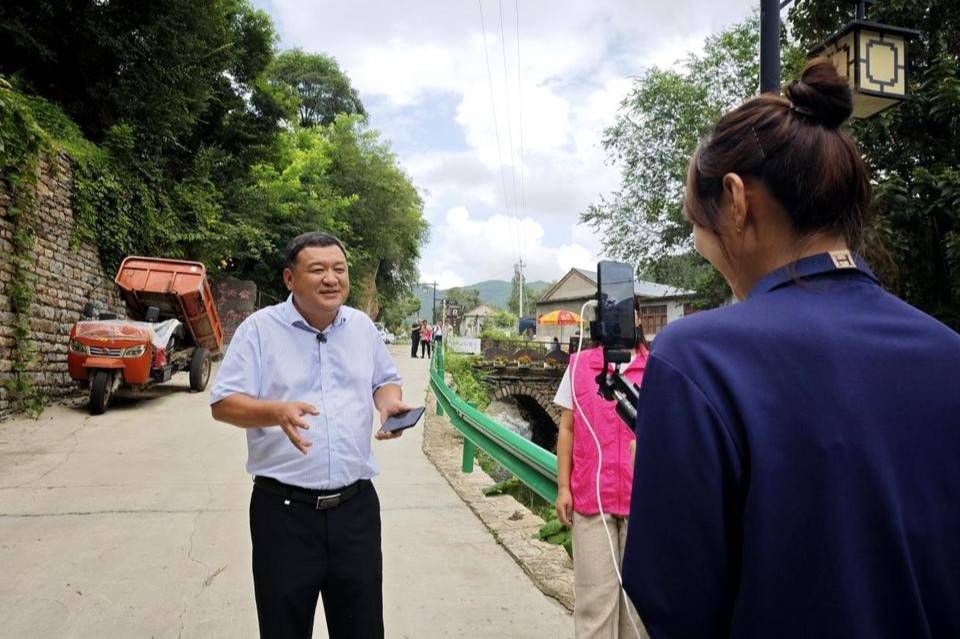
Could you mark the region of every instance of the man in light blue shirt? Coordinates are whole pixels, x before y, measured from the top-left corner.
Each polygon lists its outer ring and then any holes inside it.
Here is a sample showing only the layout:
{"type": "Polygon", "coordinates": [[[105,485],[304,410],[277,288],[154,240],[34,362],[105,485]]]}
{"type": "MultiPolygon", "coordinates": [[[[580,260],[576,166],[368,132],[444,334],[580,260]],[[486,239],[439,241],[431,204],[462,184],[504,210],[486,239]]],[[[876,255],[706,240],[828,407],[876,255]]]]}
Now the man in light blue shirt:
{"type": "MultiPolygon", "coordinates": [[[[364,313],[344,305],[350,290],[345,248],[334,236],[316,232],[299,235],[288,245],[283,279],[291,294],[283,303],[257,311],[238,327],[215,380],[210,399],[214,419],[246,429],[248,445],[247,470],[255,477],[250,509],[254,580],[261,637],[310,637],[318,594],[322,595],[330,637],[383,637],[379,501],[370,479],[379,472],[370,447],[374,404],[382,420],[411,408],[402,401],[401,379],[372,321],[364,313]]],[[[377,440],[400,436],[377,431],[377,440]]]]}

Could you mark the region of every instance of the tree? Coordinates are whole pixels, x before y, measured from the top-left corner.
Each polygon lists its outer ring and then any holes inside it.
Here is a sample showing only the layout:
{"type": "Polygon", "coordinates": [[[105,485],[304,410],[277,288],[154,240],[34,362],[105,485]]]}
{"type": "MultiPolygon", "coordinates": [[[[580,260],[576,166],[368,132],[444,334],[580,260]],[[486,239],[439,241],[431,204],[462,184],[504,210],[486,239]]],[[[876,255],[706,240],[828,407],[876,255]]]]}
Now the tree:
{"type": "Polygon", "coordinates": [[[253,180],[244,192],[246,219],[231,220],[236,235],[243,240],[243,245],[230,259],[226,269],[238,276],[255,280],[260,288],[275,296],[283,296],[284,290],[280,277],[284,264],[283,252],[289,240],[303,232],[321,230],[340,236],[348,235],[347,211],[353,199],[338,189],[332,176],[334,146],[322,129],[292,130],[281,135],[278,144],[280,149],[274,162],[259,164],[252,168],[253,180]]]}
{"type": "Polygon", "coordinates": [[[467,289],[458,287],[454,287],[445,291],[445,297],[448,303],[452,302],[458,304],[461,310],[461,314],[465,314],[481,305],[480,295],[478,290],[474,289],[467,289]]]}
{"type": "Polygon", "coordinates": [[[92,141],[101,142],[112,127],[122,121],[137,126],[142,139],[149,147],[174,148],[188,137],[211,102],[223,97],[223,88],[237,97],[245,94],[271,57],[275,36],[272,25],[265,13],[254,11],[245,0],[156,0],[146,4],[132,0],[99,1],[95,0],[11,0],[0,5],[0,72],[17,76],[39,94],[60,104],[92,141]]]}
{"type": "Polygon", "coordinates": [[[270,67],[268,74],[271,83],[288,87],[299,97],[299,125],[305,127],[332,124],[337,114],[353,114],[365,119],[366,113],[358,94],[333,58],[323,54],[308,54],[297,48],[280,54],[276,57],[270,67]]]}
{"type": "MultiPolygon", "coordinates": [[[[910,75],[912,96],[907,102],[868,119],[853,121],[851,128],[873,176],[875,217],[869,233],[868,257],[886,286],[911,303],[960,331],[960,146],[960,4],[953,0],[886,0],[870,8],[870,20],[921,30],[922,36],[910,45],[910,75]]],[[[849,6],[825,0],[795,3],[789,14],[792,34],[804,48],[814,46],[851,17],[849,6]]]]}
{"type": "MultiPolygon", "coordinates": [[[[359,97],[332,58],[294,51],[274,59],[275,30],[267,14],[252,9],[248,0],[156,0],[147,4],[128,0],[13,0],[0,4],[0,74],[13,74],[16,93],[48,135],[69,151],[75,161],[73,202],[78,239],[95,241],[108,270],[131,252],[203,260],[213,276],[222,272],[253,279],[270,294],[283,294],[280,276],[286,242],[303,231],[322,229],[340,235],[348,247],[353,283],[350,301],[376,318],[379,305],[402,304],[417,276],[417,259],[427,233],[421,196],[379,134],[366,126],[359,97]]],[[[2,139],[20,139],[28,132],[3,129],[2,139]]]]}
{"type": "Polygon", "coordinates": [[[410,292],[408,295],[391,301],[381,306],[380,320],[390,329],[400,329],[404,319],[412,315],[421,309],[421,301],[414,295],[410,292]]]}
{"type": "Polygon", "coordinates": [[[77,165],[74,175],[74,208],[80,222],[79,237],[96,241],[108,270],[129,252],[156,253],[202,259],[214,273],[244,242],[251,229],[243,221],[243,195],[251,179],[250,168],[274,153],[280,124],[295,103],[260,80],[273,54],[275,32],[267,14],[252,9],[247,0],[159,0],[146,4],[128,0],[11,1],[0,4],[0,72],[13,74],[19,89],[41,95],[65,110],[83,134],[75,134],[52,117],[44,122],[54,137],[67,145],[77,165]]]}
{"type": "MultiPolygon", "coordinates": [[[[905,103],[866,120],[853,121],[850,126],[873,176],[875,218],[866,230],[867,257],[889,289],[956,329],[960,327],[960,22],[960,5],[952,0],[889,0],[871,7],[870,20],[922,30],[922,36],[911,44],[911,98],[905,103]]],[[[709,39],[702,55],[691,57],[681,72],[652,69],[642,74],[623,103],[616,122],[606,133],[604,144],[612,160],[622,165],[622,189],[588,209],[582,217],[605,237],[605,249],[613,256],[638,263],[641,271],[673,285],[697,289],[706,300],[719,300],[727,294],[718,274],[689,252],[688,232],[679,215],[686,163],[701,132],[723,112],[756,92],[758,32],[754,19],[709,39]]],[[[789,14],[789,37],[784,43],[784,78],[795,77],[803,61],[803,52],[820,42],[852,17],[852,5],[826,0],[794,3],[789,14]]]]}
{"type": "MultiPolygon", "coordinates": [[[[610,159],[621,167],[621,188],[590,207],[581,216],[581,220],[591,225],[603,240],[605,252],[612,257],[638,265],[640,272],[667,284],[697,290],[704,305],[716,305],[730,295],[724,280],[701,258],[693,252],[690,229],[682,214],[682,200],[689,160],[701,137],[719,116],[757,91],[759,72],[759,20],[754,17],[706,39],[703,54],[689,56],[680,70],[651,68],[641,73],[621,105],[615,123],[604,132],[603,145],[610,159]],[[685,265],[684,269],[667,268],[666,264],[679,262],[685,265]]],[[[801,58],[796,47],[786,46],[784,74],[795,69],[801,58]]]]}
{"type": "Polygon", "coordinates": [[[712,266],[707,263],[694,249],[680,253],[666,255],[645,265],[638,273],[639,278],[649,281],[664,283],[681,288],[698,292],[699,297],[695,305],[699,308],[713,308],[724,304],[731,296],[730,289],[712,266]]]}
{"type": "Polygon", "coordinates": [[[516,332],[518,319],[515,314],[505,310],[501,310],[491,317],[491,322],[493,326],[499,329],[506,329],[514,333],[516,332]]]}
{"type": "Polygon", "coordinates": [[[483,328],[481,332],[481,338],[499,340],[517,338],[518,321],[516,316],[508,311],[502,310],[498,310],[495,314],[489,317],[483,324],[483,328]]]}
{"type": "Polygon", "coordinates": [[[367,128],[359,117],[340,114],[329,126],[324,127],[324,134],[332,145],[330,173],[332,183],[339,192],[352,199],[343,217],[347,227],[343,237],[350,249],[351,266],[357,286],[351,296],[353,303],[374,317],[378,315],[379,305],[404,297],[418,279],[417,263],[422,245],[427,239],[428,227],[422,215],[423,201],[415,186],[400,166],[396,157],[375,130],[367,128]]]}
{"type": "Polygon", "coordinates": [[[339,116],[332,125],[307,128],[296,128],[281,135],[275,161],[256,165],[253,170],[254,180],[244,194],[246,221],[237,220],[245,245],[230,262],[228,269],[255,280],[262,287],[281,295],[282,289],[279,275],[283,265],[283,248],[292,237],[309,230],[323,230],[339,236],[346,244],[352,281],[350,303],[377,318],[381,304],[388,307],[407,298],[411,287],[417,280],[416,265],[420,248],[426,236],[426,224],[422,217],[422,202],[416,190],[376,132],[367,129],[355,117],[339,116]]]}

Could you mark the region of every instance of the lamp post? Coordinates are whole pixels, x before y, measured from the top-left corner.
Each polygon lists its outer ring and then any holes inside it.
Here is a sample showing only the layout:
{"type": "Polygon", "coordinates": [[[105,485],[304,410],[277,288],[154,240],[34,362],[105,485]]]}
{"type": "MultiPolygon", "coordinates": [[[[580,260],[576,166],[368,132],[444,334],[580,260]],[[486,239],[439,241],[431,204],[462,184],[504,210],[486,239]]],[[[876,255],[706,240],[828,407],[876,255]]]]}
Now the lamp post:
{"type": "Polygon", "coordinates": [[[779,93],[781,60],[779,35],[780,21],[780,11],[790,0],[781,4],[781,0],[761,0],[760,33],[760,93],[770,92],[779,93]]]}
{"type": "MultiPolygon", "coordinates": [[[[919,35],[920,31],[867,21],[866,8],[873,4],[875,0],[855,0],[856,17],[808,53],[810,57],[823,56],[831,59],[841,76],[848,79],[854,99],[853,118],[866,118],[909,98],[908,81],[908,40],[919,35]]],[[[779,12],[793,0],[761,0],[761,42],[760,46],[761,92],[779,92],[780,58],[779,35],[779,12]]]]}

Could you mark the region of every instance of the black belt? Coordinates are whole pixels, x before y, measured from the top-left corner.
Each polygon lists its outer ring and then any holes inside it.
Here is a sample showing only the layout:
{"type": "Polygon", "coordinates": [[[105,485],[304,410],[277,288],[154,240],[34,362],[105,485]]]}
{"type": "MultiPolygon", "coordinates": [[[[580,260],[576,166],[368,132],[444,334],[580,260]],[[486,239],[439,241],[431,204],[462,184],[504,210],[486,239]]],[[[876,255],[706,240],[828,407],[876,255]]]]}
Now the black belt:
{"type": "Polygon", "coordinates": [[[313,505],[317,511],[333,508],[345,502],[357,494],[362,487],[371,483],[369,479],[362,479],[340,489],[330,490],[315,490],[289,485],[269,477],[261,476],[254,476],[254,482],[255,486],[282,496],[287,499],[313,505]]]}

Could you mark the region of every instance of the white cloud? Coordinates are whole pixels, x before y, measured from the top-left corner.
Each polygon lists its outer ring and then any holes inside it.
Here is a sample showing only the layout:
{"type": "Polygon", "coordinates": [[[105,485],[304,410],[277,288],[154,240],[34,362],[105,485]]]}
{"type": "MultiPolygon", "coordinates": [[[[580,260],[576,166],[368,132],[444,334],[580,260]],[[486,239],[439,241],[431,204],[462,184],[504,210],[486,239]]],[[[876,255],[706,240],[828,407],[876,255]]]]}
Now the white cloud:
{"type": "Polygon", "coordinates": [[[451,288],[464,286],[467,283],[456,273],[448,269],[439,273],[431,272],[427,272],[421,273],[420,281],[427,283],[436,282],[438,290],[445,290],[451,288]]]}
{"type": "Polygon", "coordinates": [[[365,100],[386,106],[371,115],[373,123],[392,135],[399,158],[425,195],[426,217],[432,224],[430,244],[424,249],[421,272],[446,284],[509,277],[521,243],[531,278],[555,279],[572,266],[593,266],[601,244],[588,228],[578,224],[578,215],[590,204],[619,185],[618,170],[608,165],[600,142],[633,80],[647,65],[670,66],[701,47],[705,36],[748,16],[756,0],[675,0],[665,3],[607,0],[556,3],[545,0],[483,1],[486,44],[477,3],[424,0],[408,3],[362,0],[347,2],[288,0],[253,0],[272,15],[282,35],[282,46],[322,52],[335,56],[365,100]],[[414,137],[424,131],[457,132],[456,140],[436,151],[414,137]],[[436,95],[450,96],[445,113],[431,106],[436,95]],[[520,137],[523,145],[523,185],[520,180],[520,137]],[[515,7],[519,9],[519,63],[515,7]],[[526,208],[519,206],[520,192],[525,191],[526,208]],[[504,37],[500,33],[502,5],[504,37]]]}
{"type": "Polygon", "coordinates": [[[466,207],[458,206],[447,211],[444,219],[435,225],[431,252],[422,263],[422,279],[428,281],[456,281],[456,286],[492,279],[510,279],[518,256],[518,229],[523,233],[523,249],[526,265],[525,274],[528,280],[556,280],[573,267],[593,268],[596,263],[599,246],[583,227],[569,227],[564,241],[552,245],[546,240],[544,228],[532,218],[517,219],[503,214],[495,214],[485,218],[474,217],[466,207]]]}

